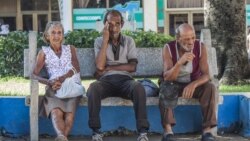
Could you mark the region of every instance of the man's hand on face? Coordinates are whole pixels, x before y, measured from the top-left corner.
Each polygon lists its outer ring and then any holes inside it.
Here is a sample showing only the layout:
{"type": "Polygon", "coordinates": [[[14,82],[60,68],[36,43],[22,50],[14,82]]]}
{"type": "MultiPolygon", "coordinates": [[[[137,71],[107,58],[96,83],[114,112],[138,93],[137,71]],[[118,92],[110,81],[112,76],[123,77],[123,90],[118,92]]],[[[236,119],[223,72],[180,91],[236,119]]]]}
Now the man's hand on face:
{"type": "Polygon", "coordinates": [[[194,92],[196,88],[196,84],[195,83],[191,83],[187,85],[184,89],[182,95],[183,98],[192,98],[194,92]]]}
{"type": "Polygon", "coordinates": [[[187,63],[188,62],[193,61],[193,60],[195,56],[192,52],[185,52],[182,56],[178,61],[179,64],[183,65],[187,63]]]}
{"type": "Polygon", "coordinates": [[[103,29],[103,41],[108,42],[109,40],[110,33],[109,28],[109,24],[106,20],[106,22],[103,29]]]}

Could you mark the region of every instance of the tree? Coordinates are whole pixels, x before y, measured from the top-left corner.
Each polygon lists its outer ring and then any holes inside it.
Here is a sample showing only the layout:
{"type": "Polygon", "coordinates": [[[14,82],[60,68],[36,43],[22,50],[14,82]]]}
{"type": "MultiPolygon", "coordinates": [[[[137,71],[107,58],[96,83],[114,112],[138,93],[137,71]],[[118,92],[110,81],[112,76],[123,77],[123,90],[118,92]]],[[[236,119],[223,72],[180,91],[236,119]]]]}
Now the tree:
{"type": "Polygon", "coordinates": [[[246,35],[245,4],[245,0],[205,0],[205,27],[211,29],[211,34],[214,41],[213,44],[216,48],[218,60],[219,77],[221,84],[238,84],[242,82],[246,76],[249,71],[248,59],[247,55],[246,44],[246,35]]]}

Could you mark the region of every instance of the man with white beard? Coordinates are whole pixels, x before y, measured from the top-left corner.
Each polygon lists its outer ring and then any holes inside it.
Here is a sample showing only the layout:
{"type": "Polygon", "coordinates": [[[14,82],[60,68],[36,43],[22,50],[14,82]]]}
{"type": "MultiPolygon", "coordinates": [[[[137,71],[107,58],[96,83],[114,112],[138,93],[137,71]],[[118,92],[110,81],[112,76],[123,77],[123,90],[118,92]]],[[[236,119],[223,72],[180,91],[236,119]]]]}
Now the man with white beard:
{"type": "Polygon", "coordinates": [[[164,46],[163,51],[163,73],[162,78],[160,82],[159,105],[161,116],[161,121],[164,131],[162,141],[175,141],[173,134],[172,128],[176,123],[174,116],[173,110],[177,105],[178,97],[191,98],[195,98],[199,100],[201,107],[203,118],[203,122],[202,127],[203,129],[201,141],[214,141],[215,139],[211,132],[211,128],[215,127],[217,124],[215,108],[215,86],[210,82],[209,69],[207,59],[207,52],[204,44],[197,40],[194,29],[191,25],[184,23],[179,26],[176,30],[176,40],[168,43],[164,46]]]}

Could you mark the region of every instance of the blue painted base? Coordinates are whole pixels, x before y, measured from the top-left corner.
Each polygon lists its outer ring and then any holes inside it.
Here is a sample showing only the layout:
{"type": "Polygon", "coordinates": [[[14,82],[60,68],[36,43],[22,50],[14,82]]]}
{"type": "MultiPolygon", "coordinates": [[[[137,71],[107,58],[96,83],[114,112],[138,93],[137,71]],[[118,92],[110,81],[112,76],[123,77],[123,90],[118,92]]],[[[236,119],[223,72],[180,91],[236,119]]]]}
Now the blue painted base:
{"type": "MultiPolygon", "coordinates": [[[[0,97],[0,118],[1,116],[0,125],[1,131],[12,136],[18,136],[29,135],[29,107],[25,106],[25,97],[0,97]]],[[[102,107],[101,111],[102,131],[110,131],[118,129],[122,127],[132,131],[136,131],[136,126],[133,107],[121,106],[115,107],[109,106],[107,107],[102,107]]],[[[200,106],[196,105],[189,105],[185,106],[178,106],[174,111],[177,123],[173,129],[175,133],[188,133],[197,132],[201,131],[201,127],[202,119],[201,113],[200,106]]],[[[218,125],[219,129],[224,132],[233,124],[239,121],[239,117],[237,116],[239,112],[237,108],[238,100],[238,96],[224,96],[224,103],[219,106],[219,110],[218,125]]],[[[91,130],[88,126],[88,110],[86,106],[80,106],[77,111],[73,128],[70,134],[73,135],[91,135],[91,130]]],[[[161,122],[158,106],[148,106],[147,108],[150,125],[150,132],[163,133],[161,122]]],[[[39,118],[39,133],[42,134],[55,135],[52,124],[50,120],[45,118],[39,118]]]]}
{"type": "Polygon", "coordinates": [[[240,126],[239,121],[239,95],[224,95],[223,98],[223,104],[219,105],[218,118],[217,125],[218,123],[218,132],[219,134],[230,133],[238,133],[239,131],[240,126]]]}
{"type": "MultiPolygon", "coordinates": [[[[101,112],[101,120],[102,126],[101,131],[113,131],[119,129],[121,127],[132,131],[136,131],[136,124],[135,120],[133,107],[122,106],[116,107],[109,106],[107,107],[102,107],[101,112]]],[[[199,106],[180,106],[175,109],[176,120],[178,123],[173,129],[175,133],[179,133],[194,132],[200,131],[201,127],[201,114],[199,106]],[[180,114],[186,114],[184,116],[180,114]]],[[[70,134],[73,135],[92,135],[92,130],[88,126],[88,110],[85,106],[83,107],[79,107],[77,111],[74,125],[72,130],[70,134]]],[[[161,122],[158,106],[150,106],[147,108],[150,125],[150,132],[161,133],[163,132],[161,122]]],[[[52,125],[50,120],[45,118],[40,118],[39,125],[40,134],[44,134],[55,135],[52,125]]]]}
{"type": "Polygon", "coordinates": [[[246,137],[250,137],[250,99],[248,97],[244,96],[240,96],[240,108],[239,112],[240,122],[242,126],[240,133],[242,136],[246,137]]]}

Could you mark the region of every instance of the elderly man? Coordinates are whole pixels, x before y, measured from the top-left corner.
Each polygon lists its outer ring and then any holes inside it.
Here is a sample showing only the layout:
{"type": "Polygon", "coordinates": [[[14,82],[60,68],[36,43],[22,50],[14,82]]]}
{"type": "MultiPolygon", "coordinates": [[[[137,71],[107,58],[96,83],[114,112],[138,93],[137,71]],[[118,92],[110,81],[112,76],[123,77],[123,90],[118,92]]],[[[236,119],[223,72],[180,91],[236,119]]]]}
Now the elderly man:
{"type": "Polygon", "coordinates": [[[101,127],[100,119],[99,115],[101,107],[101,99],[108,97],[120,97],[132,100],[134,105],[135,115],[136,121],[136,125],[139,135],[136,141],[148,141],[147,134],[148,129],[149,125],[147,118],[146,105],[146,97],[144,87],[140,83],[136,81],[132,78],[131,73],[136,71],[137,61],[138,63],[136,49],[134,41],[131,37],[127,36],[121,34],[121,29],[124,23],[123,18],[120,12],[116,10],[111,10],[106,13],[104,20],[104,24],[103,35],[95,40],[95,46],[96,66],[97,70],[96,75],[98,78],[98,80],[92,83],[89,88],[87,92],[88,99],[89,119],[89,126],[93,131],[92,141],[102,141],[102,135],[99,130],[101,127]]]}
{"type": "Polygon", "coordinates": [[[176,123],[173,113],[173,109],[177,104],[178,97],[189,98],[195,98],[199,100],[201,107],[203,118],[203,123],[202,125],[203,129],[201,141],[214,141],[215,139],[211,132],[211,128],[215,127],[217,125],[215,107],[215,86],[210,82],[209,70],[207,60],[207,52],[205,47],[203,43],[196,39],[195,31],[191,25],[184,23],[179,26],[176,30],[176,40],[168,43],[164,46],[163,51],[163,78],[160,84],[160,96],[159,105],[161,116],[162,125],[164,129],[164,133],[161,141],[172,141],[174,140],[172,128],[176,123]]]}

